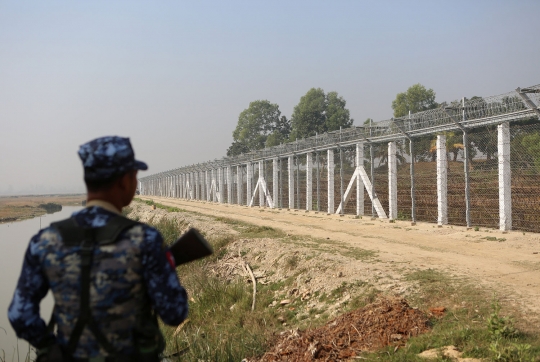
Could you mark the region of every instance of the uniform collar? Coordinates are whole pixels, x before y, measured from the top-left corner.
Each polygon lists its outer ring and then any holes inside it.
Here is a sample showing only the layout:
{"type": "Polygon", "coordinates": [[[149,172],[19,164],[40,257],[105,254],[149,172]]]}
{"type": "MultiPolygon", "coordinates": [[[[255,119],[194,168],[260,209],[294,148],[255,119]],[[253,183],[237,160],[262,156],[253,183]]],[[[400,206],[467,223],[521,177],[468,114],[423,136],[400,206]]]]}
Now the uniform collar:
{"type": "Polygon", "coordinates": [[[86,206],[87,208],[91,207],[96,206],[100,207],[106,210],[120,215],[121,211],[117,209],[114,205],[106,201],[102,200],[90,200],[92,201],[87,201],[86,206]]]}

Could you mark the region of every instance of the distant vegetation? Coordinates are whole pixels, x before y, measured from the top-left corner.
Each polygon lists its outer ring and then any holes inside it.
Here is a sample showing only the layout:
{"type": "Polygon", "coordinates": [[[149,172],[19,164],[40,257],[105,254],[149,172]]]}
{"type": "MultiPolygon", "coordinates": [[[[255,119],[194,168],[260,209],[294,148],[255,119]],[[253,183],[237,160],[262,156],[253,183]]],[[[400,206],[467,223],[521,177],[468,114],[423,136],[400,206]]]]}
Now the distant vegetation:
{"type": "Polygon", "coordinates": [[[43,209],[46,210],[47,213],[50,214],[61,211],[62,209],[62,205],[54,203],[47,203],[45,204],[39,204],[38,207],[43,209]]]}
{"type": "Polygon", "coordinates": [[[233,133],[233,142],[227,151],[227,156],[233,156],[252,151],[270,147],[323,133],[351,127],[353,123],[350,113],[346,106],[346,100],[335,91],[326,93],[320,88],[312,88],[303,96],[295,107],[290,119],[282,115],[278,105],[266,100],[257,100],[250,103],[248,108],[240,113],[237,125],[233,133]]]}

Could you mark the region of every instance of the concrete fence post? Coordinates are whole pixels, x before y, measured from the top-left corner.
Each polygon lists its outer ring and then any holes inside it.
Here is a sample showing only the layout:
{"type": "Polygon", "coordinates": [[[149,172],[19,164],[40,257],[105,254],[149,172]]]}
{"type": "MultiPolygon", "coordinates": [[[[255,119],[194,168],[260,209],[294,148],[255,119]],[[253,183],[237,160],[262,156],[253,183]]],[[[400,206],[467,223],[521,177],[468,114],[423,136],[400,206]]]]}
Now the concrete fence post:
{"type": "Polygon", "coordinates": [[[237,167],[237,203],[238,205],[242,205],[243,203],[242,199],[243,193],[243,189],[242,191],[243,186],[242,167],[243,166],[239,165],[237,167]]]}
{"type": "Polygon", "coordinates": [[[249,205],[249,203],[252,197],[252,185],[253,169],[251,163],[248,162],[246,165],[247,181],[246,189],[247,191],[246,204],[249,205]]]}
{"type": "Polygon", "coordinates": [[[312,162],[313,155],[310,151],[306,155],[306,210],[311,212],[312,208],[312,204],[313,194],[312,189],[313,183],[312,176],[312,162]]]}
{"type": "MultiPolygon", "coordinates": [[[[265,196],[264,192],[262,188],[262,184],[260,182],[258,187],[259,199],[259,207],[264,207],[265,205],[265,196]]],[[[259,162],[259,180],[265,179],[264,178],[264,161],[262,160],[260,161],[259,162]]]]}
{"type": "Polygon", "coordinates": [[[388,216],[391,221],[397,219],[397,209],[398,205],[397,200],[397,173],[396,146],[396,142],[388,142],[388,167],[389,197],[389,214],[388,216]]]}
{"type": "MultiPolygon", "coordinates": [[[[357,192],[356,203],[356,215],[360,216],[364,214],[364,184],[359,174],[356,178],[356,188],[357,192]]],[[[356,164],[356,168],[363,166],[364,160],[363,143],[358,143],[360,144],[356,144],[356,156],[355,160],[356,164]]]]}
{"type": "Polygon", "coordinates": [[[223,176],[224,171],[223,167],[219,167],[218,170],[218,181],[220,197],[219,201],[220,203],[224,203],[225,202],[224,197],[225,192],[224,191],[224,174],[223,176]]]}
{"type": "Polygon", "coordinates": [[[189,172],[185,174],[184,181],[184,194],[186,199],[191,200],[192,198],[192,194],[189,192],[191,191],[193,186],[192,177],[192,172],[189,172]],[[188,181],[189,183],[189,188],[188,185],[188,181]]]}
{"type": "MultiPolygon", "coordinates": [[[[226,169],[227,179],[227,202],[228,204],[232,204],[232,179],[233,181],[232,174],[232,170],[230,165],[228,165],[226,169]]],[[[223,199],[223,194],[222,197],[223,199]]]]}
{"type": "Polygon", "coordinates": [[[197,184],[199,189],[198,196],[199,194],[198,199],[201,201],[205,200],[204,199],[204,181],[205,183],[204,177],[204,173],[203,171],[199,171],[198,174],[198,182],[197,184]]]}
{"type": "Polygon", "coordinates": [[[210,190],[211,180],[210,181],[211,175],[211,171],[210,173],[207,169],[205,172],[205,195],[206,201],[211,201],[211,194],[210,190]]]}
{"type": "Polygon", "coordinates": [[[184,182],[183,184],[184,179],[184,175],[183,173],[178,175],[179,179],[178,192],[178,198],[183,198],[183,192],[184,182]]]}
{"type": "Polygon", "coordinates": [[[210,172],[211,177],[210,178],[208,185],[209,193],[210,195],[209,200],[213,202],[217,202],[217,193],[218,189],[217,174],[217,169],[213,168],[210,172]]]}
{"type": "Polygon", "coordinates": [[[194,193],[194,199],[197,200],[198,200],[199,196],[199,189],[198,185],[199,171],[197,171],[193,173],[193,185],[192,185],[194,193]]]}
{"type": "Polygon", "coordinates": [[[327,152],[327,175],[328,193],[327,197],[328,199],[328,203],[327,214],[334,214],[334,150],[330,149],[327,152]]]}
{"type": "Polygon", "coordinates": [[[279,189],[278,180],[279,175],[278,170],[278,158],[274,158],[272,167],[273,171],[273,207],[276,208],[278,204],[279,189]]]}
{"type": "Polygon", "coordinates": [[[437,185],[438,207],[438,225],[440,226],[448,224],[448,218],[447,187],[447,169],[448,165],[447,160],[446,139],[446,135],[437,135],[436,151],[437,153],[437,185]]]}
{"type": "Polygon", "coordinates": [[[288,190],[289,195],[288,208],[290,209],[294,209],[294,169],[293,165],[294,161],[294,157],[289,155],[288,160],[288,190]]]}
{"type": "Polygon", "coordinates": [[[511,187],[510,143],[510,129],[508,121],[498,125],[498,170],[499,192],[499,214],[500,222],[499,227],[501,231],[507,231],[512,229],[512,210],[511,187]]]}

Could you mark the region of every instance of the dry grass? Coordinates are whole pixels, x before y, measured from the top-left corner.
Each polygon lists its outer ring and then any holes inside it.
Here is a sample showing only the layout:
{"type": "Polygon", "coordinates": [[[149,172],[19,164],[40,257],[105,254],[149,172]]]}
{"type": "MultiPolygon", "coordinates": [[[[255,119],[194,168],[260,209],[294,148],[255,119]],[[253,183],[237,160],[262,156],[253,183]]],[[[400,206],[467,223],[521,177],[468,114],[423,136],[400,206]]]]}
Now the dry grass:
{"type": "MultiPolygon", "coordinates": [[[[231,219],[219,218],[216,222],[226,223],[240,233],[234,237],[223,235],[210,241],[215,245],[216,253],[214,257],[186,265],[178,269],[180,277],[190,296],[190,319],[175,334],[176,328],[162,328],[169,344],[167,353],[181,351],[181,356],[170,359],[174,361],[239,361],[245,358],[253,359],[270,349],[274,336],[285,328],[281,323],[285,320],[288,328],[305,328],[306,324],[312,327],[326,320],[323,306],[313,313],[323,313],[320,319],[313,319],[311,314],[304,319],[297,318],[295,312],[296,304],[292,304],[282,313],[268,306],[288,288],[289,280],[261,285],[257,292],[257,303],[255,311],[251,311],[251,286],[243,280],[225,281],[211,274],[208,269],[224,254],[220,251],[237,238],[246,239],[256,239],[262,235],[266,238],[283,238],[282,232],[276,229],[259,227],[231,219]]],[[[406,297],[410,305],[426,311],[433,307],[445,307],[446,311],[443,316],[433,316],[431,320],[433,327],[431,332],[410,339],[405,346],[387,348],[361,356],[365,361],[411,361],[420,360],[417,354],[427,349],[454,345],[468,357],[497,361],[540,361],[540,334],[536,331],[529,331],[522,327],[527,321],[527,317],[521,315],[504,301],[469,280],[457,278],[433,269],[419,269],[403,276],[407,281],[414,284],[413,290],[406,297]]],[[[365,285],[357,289],[344,284],[331,294],[339,294],[346,289],[351,293],[351,301],[342,311],[346,312],[370,302],[379,292],[376,285],[365,285]]],[[[164,221],[156,225],[170,242],[185,225],[174,221],[164,221]]],[[[287,268],[302,269],[301,261],[292,258],[285,263],[287,268]]],[[[320,297],[318,301],[332,303],[334,295],[320,297]]],[[[295,236],[288,236],[286,241],[290,242],[295,236]]]]}
{"type": "Polygon", "coordinates": [[[86,199],[85,195],[81,194],[79,195],[51,195],[19,196],[0,197],[0,223],[5,222],[9,222],[36,217],[47,213],[44,209],[39,207],[40,204],[54,203],[66,206],[77,206],[81,205],[82,201],[86,199]]]}

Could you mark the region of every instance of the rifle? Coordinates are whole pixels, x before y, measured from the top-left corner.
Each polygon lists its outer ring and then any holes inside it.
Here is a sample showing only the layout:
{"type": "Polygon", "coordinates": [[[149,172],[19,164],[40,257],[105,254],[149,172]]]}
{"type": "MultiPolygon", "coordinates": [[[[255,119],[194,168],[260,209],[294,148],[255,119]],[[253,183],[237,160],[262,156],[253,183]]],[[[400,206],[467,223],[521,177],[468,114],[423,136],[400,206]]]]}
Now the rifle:
{"type": "Polygon", "coordinates": [[[191,228],[174,242],[169,249],[174,258],[176,266],[182,265],[195,260],[200,259],[213,254],[213,249],[206,239],[195,229],[191,228]]]}

